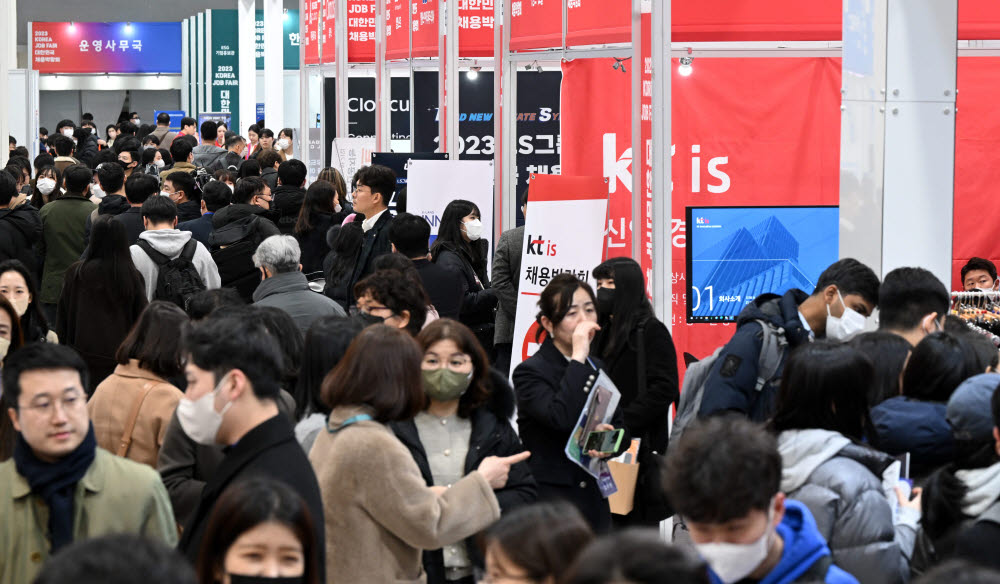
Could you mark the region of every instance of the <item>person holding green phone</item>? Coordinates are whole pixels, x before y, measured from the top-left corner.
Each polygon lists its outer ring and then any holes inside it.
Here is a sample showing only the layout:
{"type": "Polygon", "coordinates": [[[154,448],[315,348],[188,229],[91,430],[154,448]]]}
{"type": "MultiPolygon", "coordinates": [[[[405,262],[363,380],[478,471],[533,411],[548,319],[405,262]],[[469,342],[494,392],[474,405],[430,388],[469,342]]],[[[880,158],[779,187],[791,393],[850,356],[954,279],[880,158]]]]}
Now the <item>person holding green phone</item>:
{"type": "MultiPolygon", "coordinates": [[[[421,365],[424,391],[427,397],[426,406],[415,418],[390,424],[397,437],[410,451],[428,486],[443,491],[476,468],[487,457],[525,456],[524,447],[508,420],[514,413],[514,394],[505,378],[490,368],[485,354],[472,331],[460,322],[450,319],[440,319],[426,326],[415,339],[424,353],[421,365]]],[[[423,562],[428,584],[444,584],[450,582],[473,582],[473,566],[483,567],[483,561],[473,537],[442,548],[423,552],[423,562]]],[[[537,488],[528,463],[520,462],[511,466],[505,487],[494,491],[502,514],[534,502],[537,497],[537,488]]]]}

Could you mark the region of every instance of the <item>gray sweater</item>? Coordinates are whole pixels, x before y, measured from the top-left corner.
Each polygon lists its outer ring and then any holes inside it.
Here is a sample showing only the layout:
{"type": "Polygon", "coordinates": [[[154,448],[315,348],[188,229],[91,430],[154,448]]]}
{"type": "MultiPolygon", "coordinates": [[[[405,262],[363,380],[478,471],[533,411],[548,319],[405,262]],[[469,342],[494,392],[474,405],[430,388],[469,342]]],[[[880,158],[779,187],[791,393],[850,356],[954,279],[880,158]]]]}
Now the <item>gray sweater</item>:
{"type": "MultiPolygon", "coordinates": [[[[153,248],[171,259],[178,258],[184,246],[193,237],[190,232],[173,229],[160,229],[162,230],[144,231],[139,236],[139,240],[146,240],[153,248]]],[[[152,301],[155,292],[159,269],[156,263],[137,245],[131,245],[130,251],[134,265],[144,278],[147,300],[152,301]]],[[[193,262],[207,289],[216,289],[221,287],[221,280],[217,267],[208,250],[201,243],[197,243],[197,248],[193,258],[193,262]]]]}

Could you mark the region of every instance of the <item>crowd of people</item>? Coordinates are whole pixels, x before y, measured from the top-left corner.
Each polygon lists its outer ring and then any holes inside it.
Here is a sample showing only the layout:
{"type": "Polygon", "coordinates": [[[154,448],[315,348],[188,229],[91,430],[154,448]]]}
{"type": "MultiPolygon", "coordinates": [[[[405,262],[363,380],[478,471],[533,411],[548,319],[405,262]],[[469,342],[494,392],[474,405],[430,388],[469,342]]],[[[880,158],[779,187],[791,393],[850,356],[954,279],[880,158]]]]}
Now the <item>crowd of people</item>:
{"type": "MultiPolygon", "coordinates": [[[[640,265],[625,257],[590,266],[597,288],[567,272],[553,277],[537,299],[538,351],[510,370],[524,227],[504,232],[494,246],[486,237],[477,205],[456,199],[443,209],[436,239],[426,219],[407,213],[390,169],[373,164],[346,178],[330,167],[308,185],[305,166],[291,155],[291,131],[252,127],[247,140],[214,123],[184,119],[177,135],[161,117],[154,128],[123,120],[98,141],[92,120],[62,122],[46,144],[59,156],[15,157],[0,176],[0,352],[3,356],[0,439],[0,582],[62,581],[227,584],[377,582],[585,584],[863,582],[1000,582],[1000,560],[991,552],[1000,539],[1000,354],[993,342],[950,314],[950,293],[933,274],[920,268],[895,269],[882,279],[858,260],[843,259],[825,269],[813,290],[762,295],[740,312],[733,338],[682,375],[669,329],[653,314],[640,265]],[[564,452],[600,371],[621,391],[621,401],[601,431],[623,430],[617,451],[586,453],[589,458],[635,457],[639,468],[629,514],[614,514],[598,481],[564,452]]],[[[966,287],[994,294],[998,273],[989,261],[974,259],[962,272],[966,287]]],[[[527,213],[530,190],[519,201],[527,213]]]]}

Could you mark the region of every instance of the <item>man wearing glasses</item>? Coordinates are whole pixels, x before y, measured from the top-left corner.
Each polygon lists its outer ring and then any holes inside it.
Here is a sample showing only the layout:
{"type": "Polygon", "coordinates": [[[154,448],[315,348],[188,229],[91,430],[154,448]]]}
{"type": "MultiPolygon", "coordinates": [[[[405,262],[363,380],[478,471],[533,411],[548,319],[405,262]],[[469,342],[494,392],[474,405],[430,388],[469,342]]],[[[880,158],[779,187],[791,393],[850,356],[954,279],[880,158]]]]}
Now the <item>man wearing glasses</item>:
{"type": "MultiPolygon", "coordinates": [[[[392,253],[391,244],[389,237],[389,226],[393,217],[388,207],[396,186],[396,175],[390,168],[380,165],[373,165],[360,168],[355,175],[356,185],[353,194],[354,211],[359,215],[356,220],[362,220],[362,228],[364,233],[362,245],[347,289],[352,292],[356,283],[373,272],[373,262],[378,256],[392,253]]],[[[349,304],[353,304],[354,298],[352,293],[349,304]]]]}
{"type": "Polygon", "coordinates": [[[0,549],[7,557],[0,557],[0,582],[28,582],[33,580],[48,557],[76,541],[111,533],[131,533],[159,539],[168,545],[175,545],[177,537],[173,514],[165,489],[156,471],[149,467],[113,455],[97,447],[93,429],[88,416],[84,389],[88,373],[85,363],[72,349],[56,344],[39,343],[29,345],[10,355],[3,370],[3,396],[13,428],[17,431],[12,458],[0,464],[0,514],[4,519],[0,532],[0,549]]]}

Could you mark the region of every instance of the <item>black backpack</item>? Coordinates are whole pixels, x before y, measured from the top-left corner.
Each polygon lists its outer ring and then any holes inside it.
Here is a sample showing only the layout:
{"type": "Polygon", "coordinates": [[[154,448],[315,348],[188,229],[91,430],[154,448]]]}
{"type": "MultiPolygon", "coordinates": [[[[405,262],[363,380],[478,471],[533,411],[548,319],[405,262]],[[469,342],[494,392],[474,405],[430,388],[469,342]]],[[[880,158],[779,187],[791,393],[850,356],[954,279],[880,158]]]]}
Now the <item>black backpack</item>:
{"type": "Polygon", "coordinates": [[[200,292],[207,289],[193,262],[193,258],[197,248],[197,240],[191,239],[186,243],[180,255],[176,259],[171,259],[153,248],[147,241],[140,239],[136,244],[158,265],[158,275],[153,299],[171,302],[186,310],[191,297],[200,292]]]}

